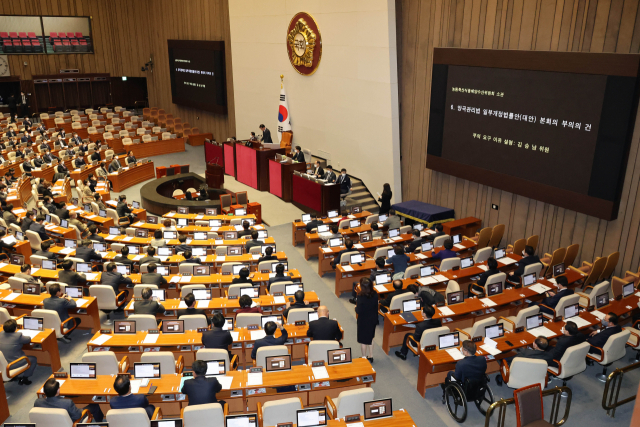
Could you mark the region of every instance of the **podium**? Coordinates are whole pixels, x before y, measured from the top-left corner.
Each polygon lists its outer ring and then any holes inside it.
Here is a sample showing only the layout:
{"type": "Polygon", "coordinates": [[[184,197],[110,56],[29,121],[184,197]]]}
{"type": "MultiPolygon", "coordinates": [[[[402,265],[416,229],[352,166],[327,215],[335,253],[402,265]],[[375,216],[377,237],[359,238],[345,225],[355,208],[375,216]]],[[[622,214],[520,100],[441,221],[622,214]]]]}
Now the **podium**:
{"type": "Polygon", "coordinates": [[[224,170],[223,166],[213,163],[207,163],[206,173],[205,174],[207,185],[211,188],[217,188],[219,189],[223,187],[224,181],[224,170]]]}
{"type": "Polygon", "coordinates": [[[269,192],[280,198],[286,202],[291,202],[293,197],[292,178],[294,171],[306,172],[306,162],[296,162],[287,157],[285,161],[277,161],[273,159],[269,159],[269,177],[270,185],[269,192]]]}
{"type": "Polygon", "coordinates": [[[236,166],[236,179],[242,183],[260,191],[269,191],[269,159],[274,158],[276,154],[285,154],[285,149],[267,149],[250,147],[237,143],[235,144],[236,166]]]}
{"type": "Polygon", "coordinates": [[[340,210],[340,185],[334,184],[325,185],[296,174],[295,173],[292,177],[293,202],[304,206],[315,211],[321,215],[327,215],[327,211],[336,209],[340,210]]]}

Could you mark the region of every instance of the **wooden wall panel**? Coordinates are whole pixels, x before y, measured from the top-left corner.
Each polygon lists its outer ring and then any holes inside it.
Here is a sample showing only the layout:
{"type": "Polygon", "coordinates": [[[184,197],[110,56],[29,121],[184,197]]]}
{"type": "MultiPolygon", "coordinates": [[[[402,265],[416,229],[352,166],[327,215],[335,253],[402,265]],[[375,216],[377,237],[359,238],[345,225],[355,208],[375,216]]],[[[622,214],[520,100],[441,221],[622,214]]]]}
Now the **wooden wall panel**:
{"type": "Polygon", "coordinates": [[[476,216],[482,219],[484,227],[503,223],[507,226],[503,246],[536,233],[540,236],[539,253],[551,252],[558,247],[576,243],[581,244],[576,264],[620,250],[622,256],[615,272],[619,275],[628,270],[638,270],[640,262],[640,145],[639,139],[640,117],[634,133],[618,219],[610,222],[437,172],[425,168],[430,98],[430,77],[434,47],[457,47],[534,50],[640,53],[640,10],[637,0],[425,0],[418,2],[411,0],[396,0],[399,81],[400,85],[403,200],[414,199],[454,208],[458,217],[476,216]],[[499,205],[499,211],[491,209],[491,204],[499,205]]]}

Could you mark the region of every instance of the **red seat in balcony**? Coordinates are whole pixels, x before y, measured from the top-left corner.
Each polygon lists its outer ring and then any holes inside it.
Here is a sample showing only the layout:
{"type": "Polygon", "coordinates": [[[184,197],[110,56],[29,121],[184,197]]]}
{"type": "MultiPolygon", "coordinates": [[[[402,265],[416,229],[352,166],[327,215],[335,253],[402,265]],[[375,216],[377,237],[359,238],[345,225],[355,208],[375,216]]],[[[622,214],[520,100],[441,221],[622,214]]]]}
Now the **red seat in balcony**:
{"type": "Polygon", "coordinates": [[[25,32],[19,32],[18,35],[20,39],[26,39],[27,37],[27,33],[25,32]]]}
{"type": "Polygon", "coordinates": [[[37,39],[36,33],[34,32],[28,32],[28,37],[31,39],[37,39]]]}
{"type": "Polygon", "coordinates": [[[18,36],[17,32],[9,32],[9,37],[12,39],[18,39],[18,36]]]}

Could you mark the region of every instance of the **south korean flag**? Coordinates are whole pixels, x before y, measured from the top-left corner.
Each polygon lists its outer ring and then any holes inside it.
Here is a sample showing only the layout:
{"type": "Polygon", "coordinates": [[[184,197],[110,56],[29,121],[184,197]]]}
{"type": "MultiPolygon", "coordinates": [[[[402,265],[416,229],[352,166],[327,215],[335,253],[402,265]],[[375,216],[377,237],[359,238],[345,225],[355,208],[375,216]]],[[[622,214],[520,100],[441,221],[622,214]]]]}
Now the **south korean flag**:
{"type": "Polygon", "coordinates": [[[278,121],[278,128],[277,128],[279,143],[282,139],[282,132],[291,131],[291,124],[289,111],[287,99],[285,91],[283,84],[281,84],[281,89],[279,106],[278,121]]]}

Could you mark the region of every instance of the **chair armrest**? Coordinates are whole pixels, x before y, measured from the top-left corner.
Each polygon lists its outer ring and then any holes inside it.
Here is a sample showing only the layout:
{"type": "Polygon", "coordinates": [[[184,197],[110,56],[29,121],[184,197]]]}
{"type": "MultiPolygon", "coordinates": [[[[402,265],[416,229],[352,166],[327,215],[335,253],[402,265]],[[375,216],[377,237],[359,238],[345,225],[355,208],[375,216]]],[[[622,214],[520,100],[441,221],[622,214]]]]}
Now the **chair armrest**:
{"type": "Polygon", "coordinates": [[[630,337],[631,335],[635,336],[636,340],[636,344],[631,343],[628,339],[627,343],[628,345],[632,347],[635,347],[639,345],[640,343],[640,336],[639,334],[632,331],[628,331],[630,332],[630,337]]]}
{"type": "Polygon", "coordinates": [[[16,374],[17,375],[18,375],[30,368],[31,364],[30,360],[25,356],[23,356],[10,363],[6,366],[6,374],[8,378],[13,378],[10,374],[13,365],[15,365],[24,360],[27,362],[27,363],[21,371],[16,374]]]}
{"type": "Polygon", "coordinates": [[[120,296],[125,294],[125,291],[121,291],[116,297],[116,304],[119,308],[120,307],[127,302],[125,300],[124,298],[122,301],[118,302],[118,299],[120,296]]]}
{"type": "Polygon", "coordinates": [[[81,416],[78,420],[73,423],[73,427],[76,427],[77,424],[82,422],[85,423],[92,423],[90,422],[94,420],[92,416],[88,409],[84,409],[81,414],[81,416]]]}
{"type": "Polygon", "coordinates": [[[125,355],[118,364],[119,372],[120,373],[124,373],[128,372],[129,364],[129,359],[127,355],[125,355]]]}
{"type": "MultiPolygon", "coordinates": [[[[589,295],[582,292],[574,292],[574,295],[579,295],[581,297],[585,298],[589,301],[590,301],[590,297],[589,295]]],[[[589,304],[587,302],[587,308],[589,304]]]]}
{"type": "Polygon", "coordinates": [[[636,278],[639,278],[640,276],[638,273],[635,273],[630,271],[626,271],[625,274],[627,276],[632,276],[636,278]]]}
{"type": "Polygon", "coordinates": [[[157,330],[161,330],[162,329],[162,325],[163,323],[161,320],[158,324],[157,328],[159,329],[157,330]]]}
{"type": "Polygon", "coordinates": [[[588,285],[584,287],[583,291],[587,291],[585,290],[589,289],[593,290],[594,286],[588,285]]]}
{"type": "Polygon", "coordinates": [[[324,403],[325,408],[327,409],[327,413],[330,420],[332,420],[336,418],[337,414],[337,409],[333,401],[330,396],[325,396],[324,403]]]}
{"type": "Polygon", "coordinates": [[[225,417],[228,415],[229,411],[228,407],[228,403],[225,403],[223,406],[223,413],[225,417]]]}
{"type": "Polygon", "coordinates": [[[61,322],[60,327],[60,332],[61,334],[66,335],[63,331],[64,331],[64,325],[70,321],[72,321],[74,322],[74,326],[70,329],[67,332],[67,334],[77,328],[77,324],[75,324],[75,321],[73,317],[70,317],[64,321],[61,322]]]}
{"type": "Polygon", "coordinates": [[[458,328],[455,329],[455,330],[465,335],[470,339],[472,338],[469,333],[458,328]]]}
{"type": "Polygon", "coordinates": [[[261,402],[257,402],[257,410],[258,422],[258,426],[263,426],[263,415],[262,404],[261,402]]]}
{"type": "MultiPolygon", "coordinates": [[[[582,267],[587,266],[592,267],[593,265],[593,264],[586,261],[583,261],[581,266],[584,266],[582,267]]],[[[597,257],[596,260],[598,259],[597,257]]]]}
{"type": "Polygon", "coordinates": [[[546,253],[545,253],[543,257],[546,258],[552,258],[552,254],[546,253]]]}
{"type": "Polygon", "coordinates": [[[156,408],[152,416],[151,420],[158,420],[162,419],[161,407],[157,407],[156,408]]]}
{"type": "Polygon", "coordinates": [[[600,350],[600,357],[599,359],[591,355],[591,353],[587,353],[587,357],[595,361],[600,362],[604,360],[604,352],[602,348],[595,346],[590,346],[600,350]]]}
{"type": "Polygon", "coordinates": [[[468,293],[472,293],[477,296],[484,294],[484,288],[475,283],[471,282],[473,283],[470,283],[468,289],[468,293]],[[480,290],[478,291],[476,291],[472,288],[476,288],[480,290]]]}
{"type": "Polygon", "coordinates": [[[418,355],[418,353],[421,349],[420,343],[417,341],[415,339],[412,335],[409,335],[408,340],[414,343],[416,348],[419,350],[415,352],[411,346],[407,346],[409,347],[407,348],[415,354],[418,355]]]}
{"type": "Polygon", "coordinates": [[[555,318],[557,313],[555,309],[541,303],[540,302],[539,306],[544,307],[552,311],[553,313],[553,317],[555,318]]]}
{"type": "Polygon", "coordinates": [[[559,372],[555,373],[548,368],[547,372],[555,376],[560,375],[562,372],[562,366],[560,362],[560,361],[554,359],[553,361],[557,363],[558,367],[558,371],[559,372]]]}
{"type": "Polygon", "coordinates": [[[575,272],[582,274],[584,274],[584,272],[575,267],[571,266],[569,266],[567,267],[575,272]]]}
{"type": "Polygon", "coordinates": [[[23,314],[15,317],[12,317],[14,321],[15,319],[17,322],[17,320],[26,316],[27,316],[27,314],[23,314]]]}
{"type": "Polygon", "coordinates": [[[182,374],[184,367],[184,359],[182,355],[181,354],[178,358],[178,359],[176,362],[176,370],[178,374],[182,374]]]}
{"type": "Polygon", "coordinates": [[[513,321],[506,318],[502,316],[500,316],[499,319],[501,319],[505,321],[506,322],[510,323],[512,326],[512,330],[514,330],[515,332],[516,326],[517,325],[513,321]]]}
{"type": "Polygon", "coordinates": [[[304,353],[305,362],[308,366],[309,363],[308,354],[308,345],[305,345],[304,348],[304,353]]]}
{"type": "Polygon", "coordinates": [[[180,411],[180,418],[184,418],[184,411],[185,407],[182,407],[180,411]]]}
{"type": "Polygon", "coordinates": [[[509,250],[513,251],[513,246],[512,244],[508,244],[507,246],[507,250],[509,250]]]}
{"type": "Polygon", "coordinates": [[[505,384],[509,382],[510,374],[510,369],[509,365],[504,358],[503,360],[502,358],[502,368],[500,371],[500,373],[505,384]]]}
{"type": "Polygon", "coordinates": [[[233,355],[233,356],[230,361],[230,370],[237,370],[238,364],[238,355],[233,355]]]}

